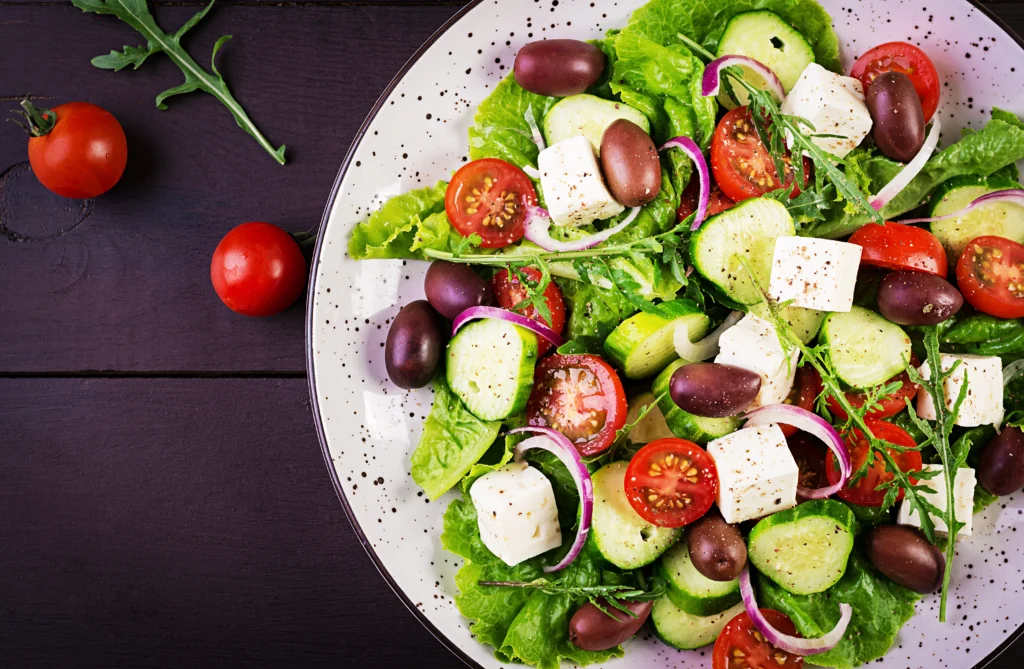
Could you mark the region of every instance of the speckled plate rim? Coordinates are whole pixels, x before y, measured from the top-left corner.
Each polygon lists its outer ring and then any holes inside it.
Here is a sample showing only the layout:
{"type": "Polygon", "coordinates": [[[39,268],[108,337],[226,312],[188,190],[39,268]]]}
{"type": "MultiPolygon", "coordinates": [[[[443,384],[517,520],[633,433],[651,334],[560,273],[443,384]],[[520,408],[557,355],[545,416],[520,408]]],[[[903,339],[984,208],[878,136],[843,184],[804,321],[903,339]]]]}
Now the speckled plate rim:
{"type": "MultiPolygon", "coordinates": [[[[469,657],[459,646],[440,631],[400,588],[366,537],[347,499],[332,460],[325,432],[317,394],[314,358],[313,313],[319,264],[325,235],[319,234],[310,263],[305,323],[305,337],[307,378],[311,401],[311,409],[323,457],[336,494],[355,533],[377,570],[394,593],[419,622],[445,647],[469,667],[484,669],[469,657]]],[[[325,207],[319,230],[325,230],[343,182],[354,156],[368,129],[394,90],[412,67],[434,44],[438,39],[457,24],[463,17],[484,0],[473,0],[452,16],[419,47],[388,84],[361,125],[353,139],[338,172],[325,207]]],[[[965,0],[992,21],[1024,50],[1024,39],[1001,18],[978,0],[965,0]]],[[[1024,634],[1024,625],[1021,625],[973,668],[980,669],[986,668],[1024,634]]]]}

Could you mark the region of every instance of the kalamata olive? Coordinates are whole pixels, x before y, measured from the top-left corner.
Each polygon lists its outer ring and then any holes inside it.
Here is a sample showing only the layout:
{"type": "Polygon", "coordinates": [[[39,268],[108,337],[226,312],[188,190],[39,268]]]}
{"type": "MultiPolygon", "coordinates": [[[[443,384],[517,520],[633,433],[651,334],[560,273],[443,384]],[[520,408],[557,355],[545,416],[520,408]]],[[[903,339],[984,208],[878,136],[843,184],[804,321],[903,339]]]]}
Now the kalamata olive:
{"type": "Polygon", "coordinates": [[[602,607],[614,615],[614,619],[603,612],[591,602],[587,602],[574,613],[569,624],[569,639],[578,648],[588,651],[600,651],[614,648],[635,635],[645,622],[651,611],[654,602],[648,601],[620,602],[637,617],[630,616],[602,600],[602,607]]]}
{"type": "Polygon", "coordinates": [[[562,97],[583,93],[600,78],[607,64],[607,58],[600,49],[586,42],[570,39],[554,39],[531,42],[521,48],[516,57],[514,64],[515,79],[519,86],[530,92],[545,96],[562,97]]]}
{"type": "Polygon", "coordinates": [[[945,567],[945,559],[941,551],[927,540],[920,530],[908,526],[896,525],[880,525],[869,531],[866,538],[866,550],[868,558],[876,568],[893,581],[907,588],[923,594],[931,593],[940,585],[945,567]]]}
{"type": "Polygon", "coordinates": [[[878,75],[868,88],[866,95],[868,108],[874,123],[873,136],[881,152],[888,157],[903,163],[911,161],[920,150],[925,140],[925,120],[920,99],[909,77],[901,72],[888,72],[878,75]]]}
{"type": "Polygon", "coordinates": [[[719,513],[712,511],[689,526],[687,541],[691,561],[696,570],[707,578],[716,581],[730,581],[738,578],[747,561],[747,548],[743,537],[737,528],[725,522],[719,513]]]}
{"type": "Polygon", "coordinates": [[[466,265],[435,260],[429,267],[424,282],[427,300],[436,311],[449,320],[453,320],[466,309],[478,306],[492,306],[495,302],[495,297],[489,285],[476,272],[466,265]]]}
{"type": "Polygon", "coordinates": [[[670,383],[670,396],[676,404],[686,412],[702,417],[724,417],[736,415],[748,407],[757,396],[761,386],[761,378],[759,374],[736,366],[713,363],[692,363],[681,367],[672,375],[670,383]]]}
{"type": "Polygon", "coordinates": [[[439,364],[443,351],[443,334],[439,325],[439,317],[427,301],[417,300],[405,306],[394,319],[389,330],[385,347],[385,362],[388,375],[395,385],[407,389],[424,387],[431,381],[439,364]]]}
{"type": "Polygon", "coordinates": [[[1024,488],[1024,433],[1018,427],[1004,427],[999,434],[987,444],[981,455],[976,472],[978,481],[984,489],[993,494],[1001,496],[1012,494],[1024,488]]]}
{"type": "Polygon", "coordinates": [[[616,200],[626,207],[642,206],[656,199],[662,184],[662,172],[657,148],[648,133],[629,120],[619,119],[611,124],[605,131],[602,138],[600,155],[603,172],[609,188],[616,200]]]}
{"type": "Polygon", "coordinates": [[[953,285],[939,276],[920,272],[908,271],[896,271],[890,273],[883,278],[879,285],[876,298],[880,313],[887,319],[900,325],[917,326],[935,325],[945,321],[957,313],[963,305],[963,297],[953,285]]]}

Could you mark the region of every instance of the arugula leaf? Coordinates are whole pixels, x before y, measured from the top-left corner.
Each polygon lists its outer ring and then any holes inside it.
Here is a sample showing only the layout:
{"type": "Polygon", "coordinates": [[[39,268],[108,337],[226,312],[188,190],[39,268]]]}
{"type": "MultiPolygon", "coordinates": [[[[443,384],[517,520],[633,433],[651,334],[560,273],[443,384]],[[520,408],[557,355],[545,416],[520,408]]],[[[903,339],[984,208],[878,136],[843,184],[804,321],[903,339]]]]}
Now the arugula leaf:
{"type": "Polygon", "coordinates": [[[470,159],[475,160],[482,158],[499,158],[519,167],[536,166],[539,151],[532,138],[532,133],[525,116],[528,110],[540,121],[559,99],[534,94],[526,91],[517,84],[513,74],[509,74],[479,106],[474,117],[474,124],[469,130],[470,159]]]}
{"type": "Polygon", "coordinates": [[[213,6],[214,0],[192,17],[173,35],[166,34],[156,23],[145,0],[72,0],[73,5],[86,12],[114,15],[129,25],[146,38],[146,45],[141,47],[125,46],[122,52],[113,51],[109,54],[95,57],[91,62],[96,68],[118,71],[130,65],[137,69],[150,55],[163,52],[181,69],[185,79],[184,83],[166,90],[156,96],[156,106],[162,110],[167,109],[166,100],[174,96],[201,90],[214,96],[232,113],[238,125],[255,139],[280,164],[285,164],[285,145],[274,148],[250,119],[241,105],[234,97],[216,66],[216,57],[219,50],[232,37],[228,35],[221,36],[213,47],[209,72],[201,67],[181,45],[181,38],[203,19],[213,6]]]}
{"type": "Polygon", "coordinates": [[[448,249],[450,237],[459,236],[452,232],[444,211],[444,201],[447,184],[442,181],[431,187],[415,190],[393,197],[384,203],[382,207],[354,228],[348,244],[348,253],[353,259],[410,258],[425,258],[423,251],[428,248],[448,249]]]}

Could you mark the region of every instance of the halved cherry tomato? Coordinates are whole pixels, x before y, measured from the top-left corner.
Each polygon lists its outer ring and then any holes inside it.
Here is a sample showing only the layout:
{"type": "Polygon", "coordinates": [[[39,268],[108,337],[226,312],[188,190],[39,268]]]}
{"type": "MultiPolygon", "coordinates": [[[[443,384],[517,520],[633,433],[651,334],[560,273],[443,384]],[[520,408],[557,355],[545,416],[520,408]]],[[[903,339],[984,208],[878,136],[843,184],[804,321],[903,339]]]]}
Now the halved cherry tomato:
{"type": "Polygon", "coordinates": [[[445,207],[448,219],[462,236],[477,234],[482,238],[482,248],[501,248],[520,240],[524,234],[524,224],[527,208],[537,203],[536,191],[529,177],[517,167],[501,159],[487,158],[470,162],[456,172],[446,190],[445,207]]]}
{"type": "MultiPolygon", "coordinates": [[[[677,211],[677,222],[681,222],[695,212],[699,201],[699,180],[694,176],[682,193],[680,205],[677,211]]],[[[711,190],[707,214],[708,218],[732,207],[736,204],[724,194],[717,184],[713,184],[711,190]]]]}
{"type": "Polygon", "coordinates": [[[614,369],[599,356],[590,354],[570,355],[555,354],[543,359],[537,366],[534,379],[534,387],[526,407],[528,425],[553,428],[567,437],[582,455],[589,456],[604,452],[613,442],[617,432],[626,423],[627,405],[625,390],[614,369]]]}
{"type": "MultiPolygon", "coordinates": [[[[880,484],[893,480],[894,475],[886,470],[885,462],[879,453],[873,453],[874,458],[865,475],[841,489],[837,494],[841,499],[855,504],[878,507],[882,505],[885,495],[885,490],[875,490],[880,484]]],[[[904,448],[913,448],[917,445],[912,436],[900,427],[883,421],[869,419],[864,423],[875,437],[904,448]]],[[[846,446],[851,458],[852,469],[855,473],[866,461],[870,448],[869,442],[861,431],[854,429],[846,438],[846,446]]],[[[914,451],[898,452],[889,448],[889,453],[903,472],[921,471],[923,463],[920,452],[914,451]]],[[[840,477],[838,464],[835,454],[830,451],[827,457],[826,474],[830,484],[838,483],[840,477]]],[[[901,488],[896,501],[903,500],[904,492],[901,488]]]]}
{"type": "MultiPolygon", "coordinates": [[[[545,302],[551,315],[551,322],[544,318],[532,304],[517,310],[522,315],[546,325],[559,334],[563,332],[566,319],[566,312],[563,295],[556,283],[552,280],[544,291],[545,302]]],[[[504,268],[492,277],[491,287],[501,308],[511,310],[527,298],[527,291],[517,275],[504,268]]],[[[536,286],[542,280],[542,273],[537,269],[530,266],[517,270],[536,286]]],[[[539,340],[539,354],[542,355],[553,346],[545,340],[539,340]]]]}
{"type": "Polygon", "coordinates": [[[798,466],[799,474],[798,487],[813,490],[827,486],[826,466],[825,462],[827,449],[819,439],[805,432],[799,431],[795,434],[787,437],[787,444],[798,466]]]}
{"type": "MultiPolygon", "coordinates": [[[[783,182],[778,178],[775,164],[766,148],[759,138],[749,111],[746,107],[737,107],[726,114],[717,127],[712,141],[711,152],[712,168],[715,180],[725,195],[735,202],[760,196],[783,187],[783,182]]],[[[783,159],[786,165],[785,187],[795,181],[789,155],[783,159]]],[[[810,171],[810,162],[805,160],[804,165],[805,184],[810,171]]],[[[800,190],[798,186],[793,190],[792,198],[799,194],[800,190]]]]}
{"type": "Polygon", "coordinates": [[[682,527],[703,516],[715,501],[718,489],[717,471],[713,458],[696,443],[677,438],[663,438],[652,442],[640,449],[630,461],[625,474],[625,491],[631,506],[644,520],[661,527],[682,527]]]}
{"type": "Polygon", "coordinates": [[[910,78],[921,101],[926,122],[930,120],[938,107],[941,91],[941,86],[937,71],[930,58],[919,48],[911,44],[903,42],[890,42],[872,48],[857,60],[852,69],[851,76],[860,80],[866,92],[870,85],[879,74],[892,71],[904,73],[910,78]]]}
{"type": "Polygon", "coordinates": [[[956,273],[959,288],[966,300],[978,310],[990,315],[1007,319],[1024,317],[1024,246],[1009,239],[993,236],[984,236],[973,240],[967,245],[958,262],[956,273]]]}
{"type": "MultiPolygon", "coordinates": [[[[786,404],[794,404],[806,410],[814,412],[817,398],[821,394],[822,388],[820,377],[812,367],[805,367],[798,368],[795,382],[792,390],[785,401],[786,404]]],[[[786,437],[796,435],[800,430],[790,425],[778,424],[786,437]]]]}
{"type": "Polygon", "coordinates": [[[888,222],[883,225],[872,224],[864,225],[849,238],[849,242],[863,247],[861,264],[893,270],[909,270],[925,272],[945,278],[948,270],[946,253],[941,243],[935,235],[924,229],[892,222],[888,222]]]}
{"type": "MultiPolygon", "coordinates": [[[[713,648],[712,665],[713,669],[792,669],[803,666],[803,657],[789,654],[771,645],[754,626],[747,612],[742,612],[726,624],[718,638],[713,648]]],[[[760,612],[774,628],[788,635],[799,636],[792,621],[784,613],[771,609],[760,608],[760,612]]]]}

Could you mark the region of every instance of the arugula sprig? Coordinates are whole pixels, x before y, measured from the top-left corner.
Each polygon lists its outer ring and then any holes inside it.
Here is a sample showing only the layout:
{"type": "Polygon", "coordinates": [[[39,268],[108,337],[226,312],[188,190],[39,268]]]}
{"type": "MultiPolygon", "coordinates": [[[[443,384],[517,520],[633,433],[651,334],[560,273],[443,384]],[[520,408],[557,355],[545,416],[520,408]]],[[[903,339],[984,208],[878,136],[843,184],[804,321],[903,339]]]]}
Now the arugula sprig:
{"type": "Polygon", "coordinates": [[[664,595],[667,589],[667,584],[663,579],[656,577],[645,579],[639,571],[640,587],[628,585],[606,585],[584,586],[572,585],[564,579],[550,580],[546,578],[539,578],[529,582],[515,581],[480,581],[477,585],[485,587],[497,587],[538,590],[548,595],[562,595],[577,599],[586,599],[606,615],[620,621],[605,605],[622,612],[633,618],[638,617],[627,608],[623,602],[653,601],[664,595]]]}
{"type": "Polygon", "coordinates": [[[514,278],[526,292],[526,297],[518,303],[512,307],[512,311],[521,312],[525,309],[532,307],[541,318],[549,327],[553,326],[552,316],[545,293],[552,280],[549,264],[538,259],[533,262],[521,265],[509,264],[507,268],[510,276],[514,278]],[[535,267],[541,272],[541,278],[536,281],[521,270],[527,265],[535,267]]]}

